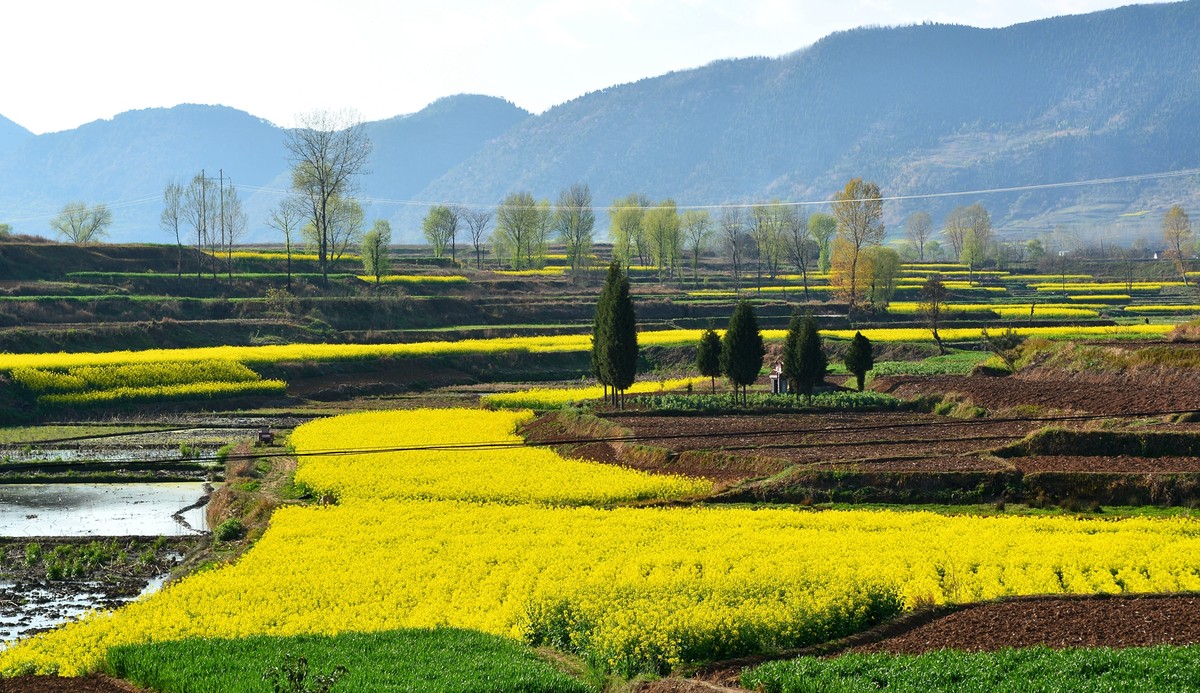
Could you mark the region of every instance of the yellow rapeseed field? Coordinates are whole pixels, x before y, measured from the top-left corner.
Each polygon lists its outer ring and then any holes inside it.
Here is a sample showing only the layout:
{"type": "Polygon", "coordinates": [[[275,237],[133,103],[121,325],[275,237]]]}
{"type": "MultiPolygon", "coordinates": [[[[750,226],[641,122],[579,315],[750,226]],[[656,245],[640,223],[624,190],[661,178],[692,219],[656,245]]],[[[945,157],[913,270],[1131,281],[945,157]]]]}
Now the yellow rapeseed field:
{"type": "MultiPolygon", "coordinates": [[[[512,451],[434,449],[345,457],[301,457],[298,476],[321,491],[338,493],[340,506],[280,509],[266,534],[237,564],[195,574],[135,604],[30,638],[0,653],[0,676],[31,670],[77,674],[96,668],[110,645],[185,638],[366,631],[411,627],[457,626],[581,650],[594,660],[620,672],[666,668],[681,662],[809,642],[858,619],[893,595],[907,605],[983,600],[1002,595],[1200,590],[1200,524],[1191,519],[1101,519],[947,516],[924,512],[830,511],[712,507],[600,508],[612,500],[638,497],[656,483],[681,483],[597,465],[594,473],[545,451],[519,447],[512,451]]],[[[450,410],[354,414],[304,425],[293,438],[300,454],[341,449],[505,442],[526,413],[450,410]]],[[[676,491],[694,492],[685,481],[676,491]]]]}
{"type": "MultiPolygon", "coordinates": [[[[378,284],[419,284],[423,283],[434,284],[456,284],[469,283],[470,279],[462,275],[409,275],[392,274],[379,276],[378,284]]],[[[357,275],[358,280],[372,284],[376,283],[376,278],[371,275],[357,275]]]]}
{"type": "MultiPolygon", "coordinates": [[[[133,351],[21,354],[0,354],[0,373],[23,367],[64,369],[71,367],[121,364],[223,360],[247,364],[316,361],[330,361],[515,352],[541,353],[586,351],[591,349],[591,335],[583,334],[387,344],[302,344],[206,347],[133,351]]],[[[1167,324],[1145,325],[1134,324],[1103,327],[1053,327],[1017,328],[1022,334],[1052,338],[1077,338],[1098,337],[1109,338],[1162,336],[1174,328],[1167,324]]],[[[640,332],[637,337],[640,346],[672,346],[697,344],[703,330],[685,329],[640,332]]],[[[890,342],[905,341],[931,341],[929,330],[921,328],[881,328],[862,330],[872,341],[890,342]]],[[[978,339],[982,330],[974,328],[940,330],[943,338],[953,340],[978,339]]],[[[828,337],[848,339],[853,337],[855,330],[826,330],[821,333],[828,337]]],[[[783,330],[762,330],[765,340],[782,340],[787,332],[783,330]]]]}
{"type": "Polygon", "coordinates": [[[296,474],[296,481],[337,497],[342,502],[370,499],[445,499],[506,503],[584,504],[704,495],[711,490],[711,483],[676,476],[654,475],[600,464],[564,459],[548,448],[524,447],[514,429],[533,415],[528,411],[498,412],[457,409],[396,412],[370,412],[313,421],[294,430],[290,442],[305,454],[348,448],[364,453],[306,456],[296,474]],[[432,449],[379,452],[390,448],[415,446],[432,449]]]}

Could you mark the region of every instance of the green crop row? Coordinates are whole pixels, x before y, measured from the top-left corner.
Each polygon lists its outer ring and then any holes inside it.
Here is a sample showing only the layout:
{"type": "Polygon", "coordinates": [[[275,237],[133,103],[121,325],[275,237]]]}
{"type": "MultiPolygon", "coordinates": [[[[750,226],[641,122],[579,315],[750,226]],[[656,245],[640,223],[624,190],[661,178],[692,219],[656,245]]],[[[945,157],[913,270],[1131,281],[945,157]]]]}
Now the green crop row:
{"type": "Polygon", "coordinates": [[[977,653],[943,650],[920,655],[853,654],[831,659],[808,657],[769,663],[742,673],[741,684],[746,688],[767,693],[803,693],[820,691],[859,692],[884,690],[896,693],[932,693],[937,691],[1004,693],[1031,693],[1046,691],[1200,691],[1200,645],[1182,647],[1168,646],[1121,649],[1096,648],[1055,650],[1044,647],[977,653]]]}
{"type": "Polygon", "coordinates": [[[976,366],[991,357],[991,352],[979,352],[965,351],[956,353],[931,357],[918,361],[887,361],[875,363],[871,372],[874,376],[897,375],[966,375],[971,373],[976,366]]]}
{"type": "Polygon", "coordinates": [[[317,677],[330,675],[340,666],[346,671],[332,690],[360,691],[386,690],[434,693],[490,690],[535,693],[583,693],[588,687],[554,668],[515,640],[468,630],[441,628],[399,630],[370,633],[345,633],[337,636],[253,637],[238,639],[196,639],[115,647],[107,653],[107,671],[138,685],[164,693],[255,692],[272,689],[263,677],[278,682],[289,672],[300,679],[302,657],[307,671],[300,686],[274,690],[314,690],[317,677]]]}
{"type": "MultiPolygon", "coordinates": [[[[860,392],[850,391],[817,393],[811,396],[776,395],[764,393],[750,393],[746,402],[749,408],[774,409],[853,410],[857,409],[878,410],[889,410],[898,408],[903,402],[890,395],[869,391],[860,392]]],[[[690,411],[721,411],[742,405],[735,404],[731,394],[704,394],[697,393],[689,395],[653,395],[633,397],[632,401],[635,407],[659,410],[690,411]]]]}

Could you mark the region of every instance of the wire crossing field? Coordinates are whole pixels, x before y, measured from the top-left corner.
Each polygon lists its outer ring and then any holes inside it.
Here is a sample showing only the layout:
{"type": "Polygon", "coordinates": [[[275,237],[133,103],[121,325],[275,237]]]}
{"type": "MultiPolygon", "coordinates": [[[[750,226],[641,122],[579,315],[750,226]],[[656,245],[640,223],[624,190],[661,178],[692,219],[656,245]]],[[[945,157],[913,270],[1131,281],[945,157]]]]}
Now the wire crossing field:
{"type": "MultiPolygon", "coordinates": [[[[611,467],[602,478],[575,471],[553,478],[552,467],[572,464],[539,450],[520,448],[500,451],[428,449],[351,457],[301,458],[300,476],[319,491],[339,493],[341,506],[281,509],[263,538],[235,565],[193,575],[138,603],[24,641],[0,654],[0,674],[37,670],[77,674],[100,665],[112,645],[197,638],[373,632],[413,627],[457,626],[577,651],[599,666],[625,673],[669,668],[679,663],[801,645],[862,628],[906,605],[971,601],[1013,594],[1200,591],[1200,523],[1189,519],[984,518],[881,511],[825,511],[707,507],[605,507],[621,499],[635,498],[659,481],[611,467]],[[377,474],[339,474],[338,465],[377,467],[377,474]],[[501,473],[479,473],[490,458],[501,473]]],[[[318,421],[296,430],[299,453],[370,446],[505,442],[522,414],[453,410],[420,410],[353,415],[318,421]]]]}

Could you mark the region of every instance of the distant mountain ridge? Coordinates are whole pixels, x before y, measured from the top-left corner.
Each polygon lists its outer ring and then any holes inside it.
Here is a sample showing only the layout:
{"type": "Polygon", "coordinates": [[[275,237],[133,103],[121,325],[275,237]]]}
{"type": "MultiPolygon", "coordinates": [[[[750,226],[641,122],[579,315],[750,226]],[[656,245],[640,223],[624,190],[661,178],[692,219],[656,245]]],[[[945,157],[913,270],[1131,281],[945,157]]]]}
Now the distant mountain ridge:
{"type": "MultiPolygon", "coordinates": [[[[856,30],[831,35],[808,48],[780,58],[731,60],[590,93],[522,123],[422,192],[423,199],[464,198],[475,203],[495,200],[507,190],[527,188],[544,197],[574,180],[588,181],[599,204],[634,190],[687,205],[767,199],[826,200],[853,175],[878,181],[886,194],[897,196],[1083,180],[1200,167],[1200,133],[1194,125],[1200,102],[1200,49],[1191,37],[1200,36],[1200,2],[1140,6],[1038,21],[997,30],[938,25],[856,30]]],[[[1100,218],[1173,200],[1196,204],[1195,178],[1185,191],[1173,182],[1139,188],[1095,187],[985,197],[998,222],[1045,227],[1068,219],[1083,206],[1100,218]]],[[[889,204],[892,224],[918,207],[941,213],[974,197],[889,204]]]]}
{"type": "Polygon", "coordinates": [[[5,117],[0,116],[0,157],[13,149],[23,141],[34,136],[32,132],[5,117]]]}
{"type": "MultiPolygon", "coordinates": [[[[370,174],[360,180],[369,215],[392,218],[397,242],[416,242],[425,207],[398,203],[411,200],[492,204],[519,189],[550,200],[573,182],[588,182],[598,208],[631,191],[688,205],[779,199],[795,201],[825,201],[853,175],[875,180],[889,197],[1030,186],[1200,168],[1200,44],[1200,1],[1185,2],[1136,6],[990,29],[935,24],[843,31],[784,57],[725,60],[586,94],[534,116],[499,98],[463,95],[441,99],[418,113],[366,124],[375,146],[370,174]]],[[[270,240],[262,221],[288,179],[282,130],[248,114],[222,107],[184,106],[131,112],[70,131],[37,136],[9,131],[0,120],[0,220],[30,218],[28,232],[47,234],[45,217],[72,199],[135,203],[115,209],[114,240],[166,241],[156,225],[160,204],[139,201],[160,194],[167,179],[220,168],[250,190],[247,206],[256,238],[270,240]]],[[[888,202],[887,220],[892,229],[917,208],[933,212],[936,225],[952,206],[982,201],[998,226],[1022,234],[1066,224],[1085,228],[1136,223],[1153,230],[1165,207],[1177,202],[1194,211],[1200,199],[1196,176],[1117,184],[1045,188],[888,202]]]]}
{"type": "MultiPolygon", "coordinates": [[[[224,106],[182,105],[130,111],[71,130],[27,137],[0,156],[0,221],[13,219],[16,232],[50,236],[49,220],[67,201],[108,202],[115,216],[109,240],[125,242],[174,242],[159,226],[162,190],[170,179],[185,184],[201,170],[214,177],[222,175],[239,187],[249,221],[248,240],[276,241],[264,220],[290,182],[283,130],[267,121],[224,106]]],[[[471,94],[442,98],[418,113],[365,124],[374,147],[368,169],[374,173],[361,177],[360,194],[365,198],[406,199],[529,114],[504,100],[471,94]]],[[[367,204],[369,217],[394,214],[394,206],[367,204]]]]}

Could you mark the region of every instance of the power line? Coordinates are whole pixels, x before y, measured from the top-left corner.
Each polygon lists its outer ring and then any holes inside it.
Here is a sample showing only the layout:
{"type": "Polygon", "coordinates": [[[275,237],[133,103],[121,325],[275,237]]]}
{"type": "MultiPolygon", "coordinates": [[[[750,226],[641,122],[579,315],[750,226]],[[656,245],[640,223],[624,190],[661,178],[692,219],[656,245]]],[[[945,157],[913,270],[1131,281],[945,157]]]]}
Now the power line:
{"type": "MultiPolygon", "coordinates": [[[[1064,181],[956,191],[948,191],[878,197],[879,201],[908,201],[1022,192],[1140,182],[1200,175],[1200,167],[1168,171],[1071,181],[1064,181]]],[[[730,209],[746,210],[756,207],[781,208],[794,208],[833,205],[832,199],[814,200],[704,203],[675,206],[679,210],[715,211],[730,209]]],[[[372,197],[359,197],[360,202],[383,206],[432,208],[438,206],[497,211],[504,205],[497,204],[492,205],[446,201],[408,200],[372,197]]],[[[245,192],[284,196],[293,194],[291,190],[241,184],[231,186],[245,192]]],[[[162,196],[154,195],[106,204],[111,209],[115,209],[145,205],[160,200],[162,196]]],[[[56,213],[5,220],[14,223],[53,219],[56,213]]],[[[625,209],[647,209],[639,207],[592,207],[592,212],[625,209]]]]}

